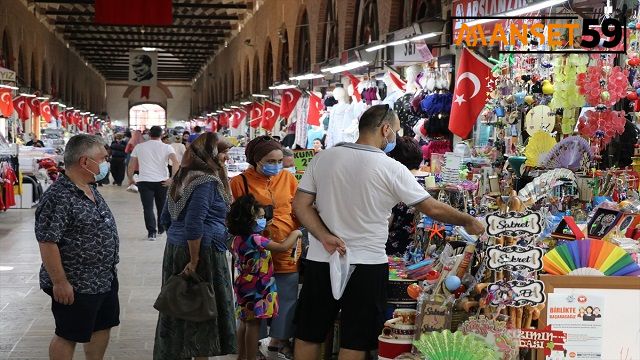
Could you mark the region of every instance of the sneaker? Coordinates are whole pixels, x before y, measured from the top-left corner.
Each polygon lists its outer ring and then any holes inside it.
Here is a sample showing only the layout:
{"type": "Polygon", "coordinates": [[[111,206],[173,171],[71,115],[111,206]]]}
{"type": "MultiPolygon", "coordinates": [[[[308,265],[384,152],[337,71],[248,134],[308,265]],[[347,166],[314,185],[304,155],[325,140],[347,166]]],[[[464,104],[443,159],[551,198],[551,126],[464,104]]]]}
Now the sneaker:
{"type": "Polygon", "coordinates": [[[156,233],[149,233],[148,236],[148,240],[151,241],[156,241],[157,236],[156,233]]]}
{"type": "Polygon", "coordinates": [[[159,235],[162,235],[165,231],[164,227],[160,226],[159,225],[158,230],[157,234],[159,235]]]}

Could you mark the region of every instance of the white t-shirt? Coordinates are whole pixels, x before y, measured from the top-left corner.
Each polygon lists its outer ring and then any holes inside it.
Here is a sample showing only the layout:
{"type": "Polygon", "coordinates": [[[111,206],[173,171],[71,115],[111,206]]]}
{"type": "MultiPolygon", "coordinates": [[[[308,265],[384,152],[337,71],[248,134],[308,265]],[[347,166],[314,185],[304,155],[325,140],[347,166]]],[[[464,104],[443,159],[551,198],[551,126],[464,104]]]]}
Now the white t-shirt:
{"type": "MultiPolygon", "coordinates": [[[[350,262],[354,264],[381,264],[389,262],[384,248],[388,238],[388,221],[393,207],[401,201],[409,205],[418,204],[430,196],[405,166],[388,156],[380,149],[370,146],[352,143],[342,143],[330,149],[325,150],[316,155],[307,168],[297,190],[316,195],[316,206],[320,216],[329,231],[343,240],[350,251],[350,262]]],[[[320,262],[328,262],[330,255],[316,238],[310,233],[308,259],[320,262]]]]}
{"type": "Polygon", "coordinates": [[[182,162],[182,159],[186,151],[186,148],[184,144],[180,143],[171,143],[170,145],[174,150],[179,164],[180,163],[182,162]]]}
{"type": "Polygon", "coordinates": [[[170,145],[166,144],[159,140],[149,140],[136,146],[131,154],[132,157],[138,158],[139,172],[138,181],[143,182],[159,182],[167,180],[170,174],[169,174],[167,165],[170,155],[175,153],[174,149],[170,145]]]}

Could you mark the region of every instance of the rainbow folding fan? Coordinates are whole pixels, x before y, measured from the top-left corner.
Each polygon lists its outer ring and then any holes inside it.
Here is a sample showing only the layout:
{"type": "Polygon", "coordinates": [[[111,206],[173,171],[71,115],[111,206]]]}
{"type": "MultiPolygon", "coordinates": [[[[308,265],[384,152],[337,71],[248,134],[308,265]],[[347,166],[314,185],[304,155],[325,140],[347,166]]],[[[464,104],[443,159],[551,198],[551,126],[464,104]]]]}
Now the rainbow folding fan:
{"type": "Polygon", "coordinates": [[[599,276],[636,276],[640,275],[640,267],[627,252],[618,246],[607,241],[599,240],[577,240],[563,243],[547,253],[543,258],[543,269],[548,273],[554,275],[599,276]]]}
{"type": "Polygon", "coordinates": [[[415,347],[425,356],[431,360],[497,360],[502,358],[500,353],[486,345],[484,341],[471,334],[465,335],[460,332],[451,333],[448,329],[443,331],[427,333],[423,334],[420,339],[414,342],[415,347]]]}

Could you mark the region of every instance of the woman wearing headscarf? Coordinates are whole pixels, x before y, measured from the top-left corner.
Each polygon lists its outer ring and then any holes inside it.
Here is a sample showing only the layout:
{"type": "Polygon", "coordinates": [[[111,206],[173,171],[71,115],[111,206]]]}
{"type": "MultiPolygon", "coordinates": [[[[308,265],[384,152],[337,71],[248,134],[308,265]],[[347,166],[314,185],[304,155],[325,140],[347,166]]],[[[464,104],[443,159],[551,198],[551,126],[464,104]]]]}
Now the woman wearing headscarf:
{"type": "Polygon", "coordinates": [[[111,173],[114,179],[114,185],[121,186],[124,179],[125,173],[125,163],[127,155],[125,152],[126,144],[124,140],[124,135],[120,133],[115,135],[114,140],[110,145],[111,155],[111,173]]]}
{"type": "Polygon", "coordinates": [[[160,313],[156,330],[153,360],[167,359],[168,360],[194,358],[198,359],[235,353],[237,349],[235,319],[231,279],[226,256],[228,235],[225,224],[225,219],[231,203],[231,195],[226,173],[218,158],[218,136],[214,133],[206,133],[199,137],[186,151],[180,168],[174,177],[162,215],[161,222],[167,230],[167,240],[164,256],[162,273],[163,285],[172,275],[197,273],[202,280],[212,283],[215,293],[218,316],[214,319],[201,322],[192,322],[179,319],[160,313]]]}
{"type": "MultiPolygon", "coordinates": [[[[293,215],[292,206],[292,201],[297,189],[297,182],[293,174],[287,171],[283,171],[283,153],[281,144],[269,136],[260,136],[249,142],[246,147],[245,154],[250,167],[242,174],[233,178],[230,183],[233,195],[236,199],[248,193],[252,194],[263,206],[272,207],[272,219],[269,223],[263,235],[273,241],[283,242],[289,234],[298,228],[299,224],[293,215]]],[[[293,337],[294,333],[293,319],[297,300],[298,288],[298,262],[301,249],[301,245],[299,241],[290,252],[273,253],[274,270],[279,301],[279,316],[272,319],[269,336],[272,338],[269,347],[270,352],[277,352],[280,359],[292,359],[292,353],[289,339],[293,337]]],[[[267,218],[271,215],[267,209],[267,218]]]]}

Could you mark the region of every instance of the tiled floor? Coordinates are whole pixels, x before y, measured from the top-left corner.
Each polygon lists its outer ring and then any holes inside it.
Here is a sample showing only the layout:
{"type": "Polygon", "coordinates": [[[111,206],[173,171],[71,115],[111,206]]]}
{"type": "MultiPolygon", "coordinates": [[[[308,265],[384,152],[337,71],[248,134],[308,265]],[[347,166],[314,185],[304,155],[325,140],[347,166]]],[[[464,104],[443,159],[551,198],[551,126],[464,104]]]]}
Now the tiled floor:
{"type": "MultiPolygon", "coordinates": [[[[38,272],[41,261],[33,230],[34,210],[11,210],[0,214],[0,359],[48,359],[48,345],[54,330],[54,323],[50,308],[50,298],[38,288],[38,272]]],[[[157,312],[152,306],[160,287],[162,255],[165,243],[163,236],[153,243],[146,240],[141,206],[138,195],[126,192],[124,188],[106,186],[99,189],[107,200],[116,218],[121,242],[119,272],[120,283],[121,325],[113,329],[106,360],[151,359],[157,316],[157,312]]],[[[75,359],[84,359],[81,346],[77,346],[75,359]]],[[[235,359],[235,356],[229,356],[216,359],[235,359]]]]}

